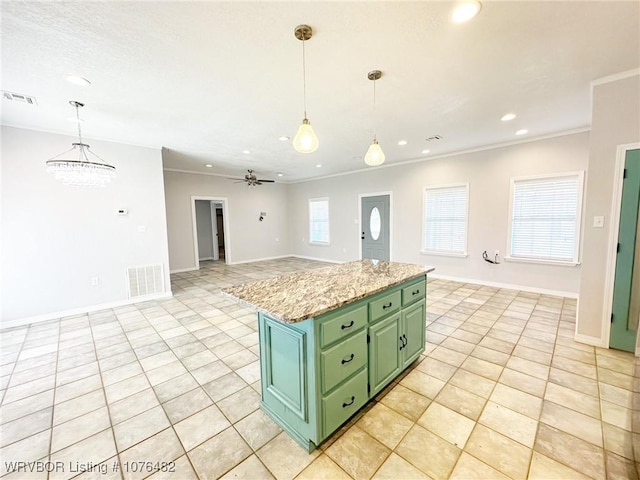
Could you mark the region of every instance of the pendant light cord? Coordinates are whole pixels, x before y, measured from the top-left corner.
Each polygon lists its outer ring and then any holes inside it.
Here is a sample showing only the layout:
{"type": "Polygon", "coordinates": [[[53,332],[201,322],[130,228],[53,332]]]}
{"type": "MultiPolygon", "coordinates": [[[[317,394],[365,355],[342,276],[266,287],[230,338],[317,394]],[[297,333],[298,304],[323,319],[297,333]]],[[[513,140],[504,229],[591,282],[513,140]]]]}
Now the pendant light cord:
{"type": "Polygon", "coordinates": [[[374,133],[374,140],[377,140],[376,135],[377,125],[376,118],[377,120],[376,113],[376,81],[374,77],[373,84],[373,113],[374,133]]]}
{"type": "Polygon", "coordinates": [[[305,42],[304,35],[302,40],[303,60],[303,98],[304,112],[304,116],[305,120],[307,118],[306,105],[306,70],[305,49],[305,42]]]}
{"type": "Polygon", "coordinates": [[[79,107],[77,103],[75,104],[76,112],[76,118],[78,129],[79,144],[83,144],[82,138],[81,135],[81,123],[79,115],[79,107]]]}

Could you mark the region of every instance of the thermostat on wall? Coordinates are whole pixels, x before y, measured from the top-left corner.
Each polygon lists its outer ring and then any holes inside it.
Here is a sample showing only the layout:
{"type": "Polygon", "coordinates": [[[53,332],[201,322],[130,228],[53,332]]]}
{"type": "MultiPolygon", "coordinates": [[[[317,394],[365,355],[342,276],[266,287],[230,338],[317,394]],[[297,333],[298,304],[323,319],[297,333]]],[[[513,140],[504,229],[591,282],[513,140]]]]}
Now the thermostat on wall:
{"type": "Polygon", "coordinates": [[[118,209],[117,212],[118,215],[128,215],[128,209],[118,209]]]}

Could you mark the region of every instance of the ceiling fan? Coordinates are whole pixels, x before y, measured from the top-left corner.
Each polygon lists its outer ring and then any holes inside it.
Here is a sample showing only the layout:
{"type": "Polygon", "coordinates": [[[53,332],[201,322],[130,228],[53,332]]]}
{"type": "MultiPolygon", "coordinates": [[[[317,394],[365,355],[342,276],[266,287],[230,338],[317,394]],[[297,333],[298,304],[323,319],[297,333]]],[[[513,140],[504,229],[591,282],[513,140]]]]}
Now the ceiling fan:
{"type": "Polygon", "coordinates": [[[257,185],[261,185],[264,183],[273,183],[276,181],[272,180],[262,179],[258,179],[253,170],[249,169],[247,174],[245,175],[243,179],[237,178],[227,178],[230,180],[237,180],[236,184],[243,181],[247,183],[248,186],[253,187],[257,185]]]}

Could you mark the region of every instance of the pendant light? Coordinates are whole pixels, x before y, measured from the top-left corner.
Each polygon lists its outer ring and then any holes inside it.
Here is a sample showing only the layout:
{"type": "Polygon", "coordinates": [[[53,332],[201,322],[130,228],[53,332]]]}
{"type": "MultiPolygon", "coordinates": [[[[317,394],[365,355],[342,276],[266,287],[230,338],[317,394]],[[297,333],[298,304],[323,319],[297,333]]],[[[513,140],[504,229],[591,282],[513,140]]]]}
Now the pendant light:
{"type": "Polygon", "coordinates": [[[382,72],[378,70],[375,70],[368,73],[367,78],[373,82],[373,106],[374,128],[374,138],[365,155],[364,160],[365,163],[370,166],[378,166],[385,162],[385,156],[376,138],[376,112],[375,108],[376,104],[376,97],[375,82],[381,78],[382,72]]]}
{"type": "Polygon", "coordinates": [[[304,43],[312,37],[312,30],[310,26],[306,25],[298,25],[294,30],[294,34],[297,39],[302,41],[303,59],[303,91],[304,113],[304,118],[293,140],[293,145],[296,151],[300,153],[312,153],[318,148],[319,144],[318,138],[313,130],[307,117],[306,108],[306,75],[305,52],[304,43]]]}
{"type": "Polygon", "coordinates": [[[78,143],[72,143],[72,148],[52,158],[46,162],[48,172],[54,175],[55,179],[61,181],[66,185],[89,187],[103,187],[110,182],[116,175],[114,166],[108,164],[97,155],[90,150],[90,146],[82,142],[81,131],[81,121],[79,115],[79,109],[85,105],[76,101],[69,102],[76,110],[76,121],[78,125],[78,143]]]}

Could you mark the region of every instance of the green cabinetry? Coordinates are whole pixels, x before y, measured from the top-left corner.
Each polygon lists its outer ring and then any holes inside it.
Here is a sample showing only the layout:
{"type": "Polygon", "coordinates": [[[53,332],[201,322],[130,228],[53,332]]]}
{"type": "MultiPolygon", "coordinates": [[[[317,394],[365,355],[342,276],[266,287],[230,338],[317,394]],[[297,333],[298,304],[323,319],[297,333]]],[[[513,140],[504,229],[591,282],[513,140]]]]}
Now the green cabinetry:
{"type": "Polygon", "coordinates": [[[262,408],[299,443],[311,451],[328,437],[425,351],[426,279],[422,276],[313,318],[296,323],[287,324],[271,318],[265,313],[259,313],[262,391],[262,408]]]}

